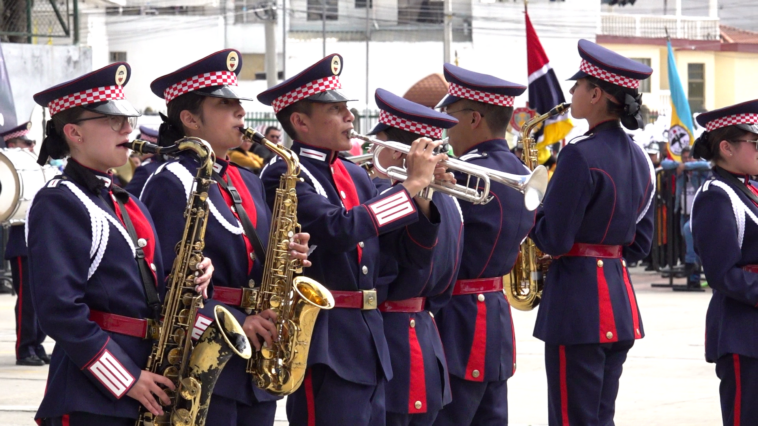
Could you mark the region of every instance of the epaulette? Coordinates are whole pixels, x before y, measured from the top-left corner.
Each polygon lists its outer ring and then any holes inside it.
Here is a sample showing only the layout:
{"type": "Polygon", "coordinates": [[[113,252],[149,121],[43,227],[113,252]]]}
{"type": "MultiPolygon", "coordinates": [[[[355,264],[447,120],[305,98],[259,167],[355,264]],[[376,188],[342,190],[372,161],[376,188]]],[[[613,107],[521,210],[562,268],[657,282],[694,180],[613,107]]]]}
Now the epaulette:
{"type": "Polygon", "coordinates": [[[471,159],[483,158],[487,158],[489,154],[485,153],[480,153],[476,151],[478,150],[474,150],[474,151],[468,154],[464,155],[459,158],[460,161],[467,161],[471,159]]]}
{"type": "Polygon", "coordinates": [[[588,135],[582,135],[574,138],[568,143],[571,144],[576,144],[580,142],[584,141],[591,138],[595,136],[594,134],[590,134],[588,135]]]}
{"type": "Polygon", "coordinates": [[[58,177],[56,177],[47,182],[47,183],[45,186],[48,188],[53,188],[58,187],[62,179],[58,177]]]}

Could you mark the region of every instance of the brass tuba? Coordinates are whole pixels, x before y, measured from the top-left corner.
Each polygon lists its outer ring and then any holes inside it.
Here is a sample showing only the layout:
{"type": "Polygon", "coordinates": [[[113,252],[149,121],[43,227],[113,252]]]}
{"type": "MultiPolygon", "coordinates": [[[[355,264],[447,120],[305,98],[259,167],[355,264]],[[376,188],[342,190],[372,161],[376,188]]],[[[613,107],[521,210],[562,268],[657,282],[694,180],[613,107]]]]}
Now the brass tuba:
{"type": "Polygon", "coordinates": [[[272,214],[272,223],[267,247],[264,271],[260,287],[254,295],[256,313],[271,308],[277,315],[276,326],[278,339],[271,348],[265,345],[249,359],[247,370],[253,377],[258,387],[274,395],[288,395],[297,390],[304,380],[313,329],[319,312],[323,309],[331,309],[335,306],[333,296],[327,288],[314,280],[303,276],[293,277],[294,273],[302,274],[302,261],[289,258],[289,244],[293,236],[301,230],[297,220],[297,196],[295,187],[299,179],[300,168],[298,156],[290,150],[266,139],[256,130],[248,128],[241,130],[244,138],[260,144],[278,155],[287,165],[287,171],[280,177],[280,185],[276,192],[272,214]]]}
{"type": "Polygon", "coordinates": [[[156,416],[141,407],[136,426],[204,426],[212,392],[219,375],[227,362],[235,354],[245,359],[251,356],[251,346],[242,327],[228,310],[221,306],[216,306],[214,310],[215,322],[205,330],[196,343],[192,343],[191,334],[198,310],[203,307],[202,297],[194,291],[194,280],[198,273],[198,264],[203,260],[204,238],[209,215],[207,206],[208,190],[213,182],[211,178],[215,156],[208,143],[199,138],[185,137],[169,147],[162,147],[140,140],[131,141],[129,148],[141,153],[175,155],[182,151],[193,151],[202,163],[194,180],[194,186],[184,213],[186,220],[183,236],[176,248],[177,252],[168,281],[168,289],[162,308],[162,322],[153,333],[158,335],[151,352],[146,369],[152,373],[161,374],[170,379],[176,387],[176,391],[168,393],[172,400],[171,407],[161,416],[156,416]]]}
{"type": "MultiPolygon", "coordinates": [[[[550,262],[529,237],[521,243],[520,252],[516,262],[511,272],[503,277],[504,285],[504,292],[511,306],[519,310],[525,311],[532,310],[539,304],[544,286],[546,273],[550,262]]],[[[533,118],[523,126],[520,136],[523,144],[523,158],[525,165],[531,170],[536,170],[539,166],[537,157],[536,140],[529,134],[540,124],[548,119],[565,113],[570,107],[570,103],[563,103],[558,105],[545,114],[533,118]]]]}

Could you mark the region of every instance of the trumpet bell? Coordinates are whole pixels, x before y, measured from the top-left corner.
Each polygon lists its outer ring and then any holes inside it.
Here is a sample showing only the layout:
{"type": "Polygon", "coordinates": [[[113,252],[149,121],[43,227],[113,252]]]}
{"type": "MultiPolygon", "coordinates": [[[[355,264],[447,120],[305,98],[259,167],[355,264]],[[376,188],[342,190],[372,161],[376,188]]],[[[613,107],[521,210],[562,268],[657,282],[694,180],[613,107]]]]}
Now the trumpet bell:
{"type": "Polygon", "coordinates": [[[538,166],[532,173],[524,188],[524,203],[527,210],[532,211],[539,207],[544,197],[548,182],[548,170],[543,166],[538,166]]]}

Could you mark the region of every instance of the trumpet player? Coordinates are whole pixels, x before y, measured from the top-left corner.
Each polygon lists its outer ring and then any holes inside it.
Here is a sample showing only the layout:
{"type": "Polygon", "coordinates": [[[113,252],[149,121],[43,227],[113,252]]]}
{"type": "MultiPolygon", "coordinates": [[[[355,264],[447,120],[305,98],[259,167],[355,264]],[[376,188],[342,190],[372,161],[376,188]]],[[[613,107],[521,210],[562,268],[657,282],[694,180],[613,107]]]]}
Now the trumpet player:
{"type": "MultiPolygon", "coordinates": [[[[113,184],[113,176],[108,170],[128,162],[128,137],[139,113],[124,97],[123,88],[130,78],[130,66],[123,62],[118,62],[36,94],[34,98],[39,105],[49,108],[51,116],[41,148],[39,162],[70,156],[63,174],[51,180],[36,195],[28,213],[27,232],[32,295],[41,328],[57,343],[51,359],[45,396],[35,417],[39,425],[47,426],[133,426],[141,403],[156,416],[163,413],[162,405],[170,402],[165,388],[174,389],[170,379],[144,370],[153,344],[148,325],[160,315],[160,298],[165,291],[161,251],[155,227],[147,208],[137,199],[113,184]]],[[[201,293],[209,283],[213,269],[208,258],[198,266],[205,272],[194,281],[201,293]]]]}
{"type": "Polygon", "coordinates": [[[625,134],[621,126],[633,130],[641,127],[639,84],[651,75],[653,69],[586,40],[580,40],[578,46],[581,59],[580,71],[573,76],[571,112],[576,119],[588,119],[590,131],[575,139],[562,150],[531,236],[537,247],[547,254],[558,258],[549,267],[534,335],[545,342],[545,359],[548,382],[549,425],[583,424],[613,425],[615,405],[623,363],[635,340],[643,337],[644,333],[635,295],[626,265],[643,259],[650,249],[653,229],[653,209],[651,204],[655,191],[655,172],[647,154],[625,134]]]}
{"type": "MultiPolygon", "coordinates": [[[[224,49],[157,79],[151,83],[152,92],[167,101],[167,115],[159,131],[159,144],[166,146],[185,136],[197,137],[208,142],[216,155],[213,178],[217,182],[209,189],[208,202],[210,212],[205,239],[204,254],[218,260],[211,297],[194,320],[192,336],[197,339],[213,321],[212,308],[222,302],[238,321],[257,350],[265,343],[273,347],[275,313],[271,309],[249,315],[245,312],[250,300],[243,296],[243,289],[248,289],[261,280],[271,220],[271,213],[264,199],[263,184],[253,173],[228,161],[227,150],[241,145],[245,111],[240,102],[247,99],[237,93],[237,76],[242,66],[242,59],[236,49],[224,49]]],[[[190,186],[199,166],[192,156],[185,155],[158,168],[146,184],[141,197],[155,218],[160,239],[167,242],[163,251],[164,265],[168,274],[175,256],[174,243],[182,239],[185,222],[183,218],[190,186]]],[[[217,426],[273,425],[277,398],[259,389],[246,371],[247,362],[240,357],[232,357],[216,381],[205,424],[217,426]]],[[[308,234],[295,234],[289,248],[291,257],[306,261],[308,234]]]]}
{"type": "MultiPolygon", "coordinates": [[[[516,261],[520,244],[533,225],[534,215],[525,208],[523,194],[494,181],[491,188],[492,201],[482,206],[460,200],[464,224],[464,251],[451,302],[441,309],[436,319],[447,356],[453,399],[439,414],[434,424],[447,426],[482,425],[502,425],[508,422],[507,395],[507,380],[515,371],[515,339],[511,318],[511,309],[503,293],[503,275],[508,273],[516,261]]],[[[474,72],[446,63],[443,74],[450,84],[447,95],[437,106],[460,121],[448,131],[450,145],[461,161],[511,174],[526,175],[531,173],[508,148],[505,133],[513,111],[514,97],[523,93],[527,87],[491,76],[474,72]]],[[[466,182],[465,176],[456,174],[457,182],[466,182]]],[[[473,180],[471,186],[479,186],[473,180]]]]}
{"type": "MultiPolygon", "coordinates": [[[[311,233],[313,245],[318,247],[311,256],[314,265],[304,273],[330,289],[335,301],[334,309],[320,312],[315,323],[304,384],[287,399],[287,415],[291,425],[340,425],[363,426],[385,424],[385,382],[392,378],[392,369],[376,293],[380,252],[392,253],[400,263],[424,267],[429,265],[439,226],[439,212],[432,202],[414,197],[430,184],[437,164],[448,156],[433,153],[439,143],[426,138],[414,141],[407,156],[408,179],[381,194],[362,168],[337,156],[340,151],[350,149],[354,117],[347,107],[348,98],[341,93],[340,75],[343,67],[343,56],[331,54],[289,79],[258,95],[260,102],[272,106],[283,128],[294,140],[292,150],[299,156],[302,180],[296,187],[298,201],[297,216],[303,230],[311,233]]],[[[268,202],[272,201],[286,164],[273,159],[261,173],[268,202]]]]}
{"type": "MultiPolygon", "coordinates": [[[[394,378],[386,384],[386,426],[431,426],[441,407],[451,401],[446,358],[433,315],[450,300],[461,258],[463,223],[457,199],[438,191],[433,194],[433,201],[440,215],[440,224],[431,264],[425,268],[401,266],[388,253],[382,253],[382,281],[392,281],[378,287],[379,309],[382,313],[394,378]]],[[[423,137],[441,139],[443,129],[452,127],[458,122],[455,118],[402,98],[382,89],[377,89],[375,99],[380,109],[379,122],[370,133],[381,140],[389,140],[410,145],[413,141],[423,137]]],[[[383,148],[378,154],[382,169],[392,166],[403,167],[404,154],[383,148]]],[[[389,178],[380,174],[374,181],[381,192],[391,186],[389,178]]]]}

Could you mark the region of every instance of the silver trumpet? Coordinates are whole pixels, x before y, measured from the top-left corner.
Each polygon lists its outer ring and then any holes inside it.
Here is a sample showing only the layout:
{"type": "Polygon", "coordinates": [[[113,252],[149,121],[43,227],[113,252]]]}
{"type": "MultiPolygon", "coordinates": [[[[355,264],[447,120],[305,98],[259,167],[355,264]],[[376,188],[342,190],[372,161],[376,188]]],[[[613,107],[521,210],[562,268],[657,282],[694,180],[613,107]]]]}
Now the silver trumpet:
{"type": "MultiPolygon", "coordinates": [[[[468,175],[466,185],[454,184],[441,181],[434,181],[430,184],[429,188],[475,204],[486,204],[494,198],[489,194],[492,181],[499,182],[524,194],[525,207],[530,211],[535,210],[540,204],[546,191],[548,180],[548,175],[546,167],[537,167],[531,174],[525,175],[511,174],[479,166],[456,159],[450,159],[440,163],[443,167],[468,175]],[[476,179],[475,185],[471,185],[472,179],[476,179]]],[[[407,177],[407,170],[402,167],[391,166],[385,169],[380,165],[378,156],[382,149],[386,148],[406,154],[410,152],[410,147],[403,143],[391,141],[384,141],[357,133],[353,131],[350,138],[357,138],[375,145],[373,156],[373,166],[378,172],[398,181],[405,181],[407,177]]],[[[421,195],[427,198],[431,198],[432,191],[423,191],[421,195]]],[[[365,154],[356,159],[365,162],[370,158],[365,154]]]]}

